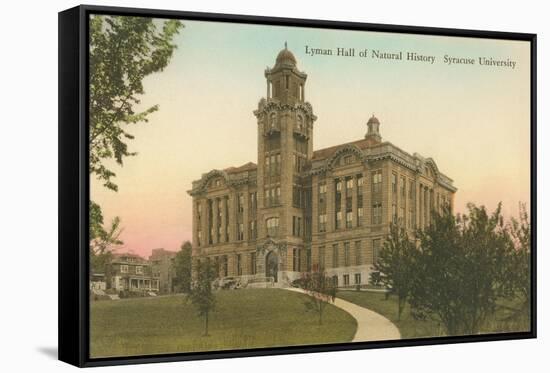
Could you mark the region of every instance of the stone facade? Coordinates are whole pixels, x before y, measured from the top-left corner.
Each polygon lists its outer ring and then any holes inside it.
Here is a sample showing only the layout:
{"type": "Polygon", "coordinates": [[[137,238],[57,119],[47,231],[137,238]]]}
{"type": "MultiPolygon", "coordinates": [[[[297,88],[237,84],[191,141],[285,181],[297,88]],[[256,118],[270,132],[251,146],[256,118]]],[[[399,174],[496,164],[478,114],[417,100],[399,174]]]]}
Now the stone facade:
{"type": "Polygon", "coordinates": [[[266,97],[260,100],[254,114],[257,118],[258,150],[257,165],[251,162],[241,166],[207,172],[194,182],[189,193],[193,198],[193,260],[212,260],[219,269],[219,277],[238,276],[245,281],[269,277],[279,285],[286,285],[313,268],[322,268],[342,286],[353,286],[367,283],[377,251],[386,235],[393,220],[411,230],[429,225],[431,211],[452,204],[455,191],[452,180],[439,171],[434,160],[406,152],[388,142],[382,141],[379,120],[372,115],[367,124],[368,131],[364,138],[353,142],[313,151],[313,127],[316,119],[311,104],[305,101],[306,74],[298,70],[296,58],[286,47],[278,54],[274,68],[265,69],[266,97]]]}

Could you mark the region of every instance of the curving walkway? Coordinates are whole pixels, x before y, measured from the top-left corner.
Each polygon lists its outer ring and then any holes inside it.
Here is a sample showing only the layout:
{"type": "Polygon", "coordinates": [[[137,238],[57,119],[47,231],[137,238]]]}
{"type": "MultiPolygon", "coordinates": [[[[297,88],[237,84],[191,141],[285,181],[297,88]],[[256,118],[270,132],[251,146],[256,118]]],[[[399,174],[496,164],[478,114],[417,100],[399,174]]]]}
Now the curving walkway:
{"type": "MultiPolygon", "coordinates": [[[[342,309],[347,312],[357,320],[357,329],[352,342],[376,341],[401,339],[400,333],[397,327],[389,320],[383,316],[375,312],[339,298],[335,298],[334,305],[342,309]]],[[[305,293],[304,289],[294,288],[284,288],[286,290],[305,293]]]]}

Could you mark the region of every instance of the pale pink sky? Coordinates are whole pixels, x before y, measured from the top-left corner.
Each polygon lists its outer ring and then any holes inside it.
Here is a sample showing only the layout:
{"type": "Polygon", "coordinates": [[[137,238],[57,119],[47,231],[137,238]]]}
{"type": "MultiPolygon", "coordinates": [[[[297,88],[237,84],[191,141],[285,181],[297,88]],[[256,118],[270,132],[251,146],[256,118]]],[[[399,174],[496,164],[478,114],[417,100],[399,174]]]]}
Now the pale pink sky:
{"type": "Polygon", "coordinates": [[[365,124],[373,111],[380,120],[382,137],[406,151],[434,158],[440,170],[453,179],[458,190],[455,199],[457,210],[463,211],[468,201],[494,208],[499,201],[503,201],[505,215],[516,214],[518,201],[529,202],[529,156],[529,44],[525,42],[308,29],[183,21],[186,26],[177,40],[178,49],[164,72],[145,78],[142,108],[159,103],[160,111],[150,116],[150,122],[132,126],[129,131],[137,137],[128,144],[139,155],[125,159],[123,167],[109,163],[117,175],[118,193],[107,190],[91,178],[91,198],[102,206],[107,221],[118,215],[122,218],[124,249],[146,256],[155,248],[177,250],[183,241],[191,239],[191,198],[186,192],[204,172],[257,161],[256,119],[252,113],[266,89],[263,73],[266,66],[273,66],[275,57],[286,41],[298,60],[298,68],[307,73],[306,96],[318,118],[314,128],[314,150],[360,139],[366,132],[365,124]],[[376,48],[392,52],[401,50],[434,55],[437,59],[433,65],[411,62],[305,55],[305,45],[318,48],[354,47],[358,50],[376,48]],[[442,62],[444,54],[475,58],[483,56],[516,61],[516,69],[479,66],[447,66],[442,62]]]}

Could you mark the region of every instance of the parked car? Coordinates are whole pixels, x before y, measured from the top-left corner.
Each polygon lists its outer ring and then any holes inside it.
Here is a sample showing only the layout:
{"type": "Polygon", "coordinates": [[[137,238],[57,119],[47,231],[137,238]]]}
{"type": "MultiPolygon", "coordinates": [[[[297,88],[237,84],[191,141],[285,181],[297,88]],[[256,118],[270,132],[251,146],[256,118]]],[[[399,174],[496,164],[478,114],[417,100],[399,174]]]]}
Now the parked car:
{"type": "Polygon", "coordinates": [[[236,289],[241,287],[241,283],[239,278],[235,277],[225,277],[220,279],[219,278],[217,285],[218,287],[224,290],[231,289],[236,289]]]}

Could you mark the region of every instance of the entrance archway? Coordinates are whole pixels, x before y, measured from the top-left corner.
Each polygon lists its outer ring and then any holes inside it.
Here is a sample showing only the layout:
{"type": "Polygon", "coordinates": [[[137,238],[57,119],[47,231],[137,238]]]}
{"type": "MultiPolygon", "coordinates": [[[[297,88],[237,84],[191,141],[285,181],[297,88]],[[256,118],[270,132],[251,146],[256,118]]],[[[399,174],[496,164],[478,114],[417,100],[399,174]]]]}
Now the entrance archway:
{"type": "Polygon", "coordinates": [[[277,273],[278,275],[278,257],[276,253],[272,251],[271,250],[266,257],[266,277],[273,277],[275,283],[276,282],[278,281],[277,273]]]}

